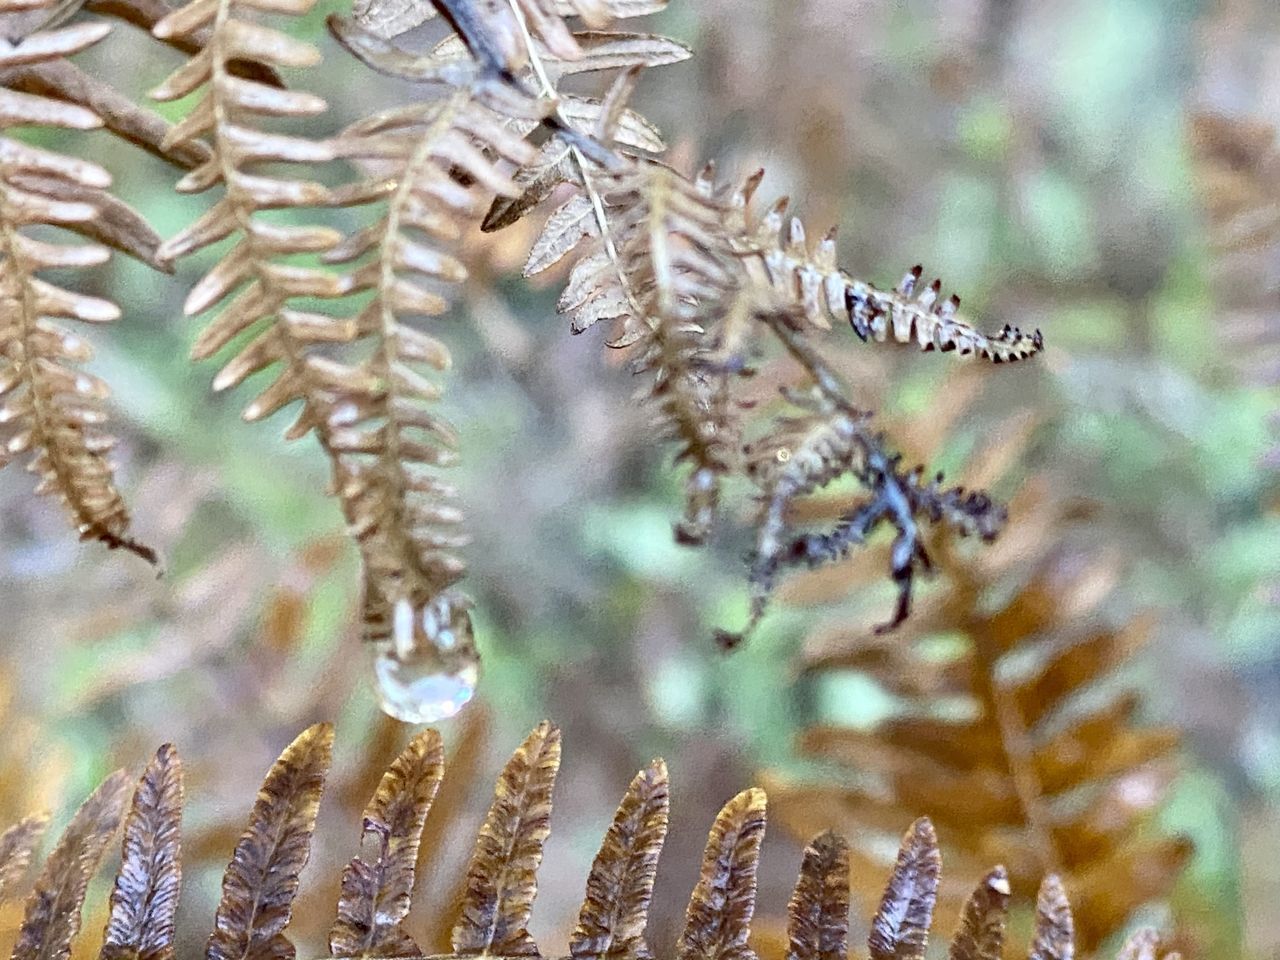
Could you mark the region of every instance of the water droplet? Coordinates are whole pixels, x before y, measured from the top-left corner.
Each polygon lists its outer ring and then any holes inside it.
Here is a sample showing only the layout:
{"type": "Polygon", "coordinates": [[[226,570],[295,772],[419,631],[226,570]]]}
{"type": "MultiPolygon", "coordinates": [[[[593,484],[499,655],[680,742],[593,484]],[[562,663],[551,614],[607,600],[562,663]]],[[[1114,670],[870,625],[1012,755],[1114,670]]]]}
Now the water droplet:
{"type": "Polygon", "coordinates": [[[390,638],[374,645],[373,667],[376,689],[381,709],[392,717],[408,723],[431,723],[454,716],[474,696],[479,676],[479,657],[475,649],[466,603],[446,594],[423,606],[416,606],[408,599],[401,599],[394,605],[390,638]]]}

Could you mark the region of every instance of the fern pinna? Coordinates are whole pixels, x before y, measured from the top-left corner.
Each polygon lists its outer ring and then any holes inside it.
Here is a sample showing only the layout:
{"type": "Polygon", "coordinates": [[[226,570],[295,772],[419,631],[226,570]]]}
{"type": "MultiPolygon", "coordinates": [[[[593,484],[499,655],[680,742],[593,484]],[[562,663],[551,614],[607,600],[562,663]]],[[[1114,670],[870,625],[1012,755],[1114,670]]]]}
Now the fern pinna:
{"type": "MultiPolygon", "coordinates": [[[[130,804],[126,772],[113,773],[77,812],[36,879],[13,953],[14,960],[68,960],[89,882],[123,819],[124,841],[100,958],[166,960],[172,957],[181,873],[182,768],[177,753],[168,744],[159,750],[138,782],[130,804]]],[[[291,958],[296,951],[286,932],[310,846],[332,750],[333,728],[321,723],[301,733],[269,770],[223,879],[221,900],[206,951],[207,960],[291,958]]],[[[503,770],[470,862],[450,957],[541,957],[528,929],[560,760],[560,731],[545,721],[530,734],[503,770]]],[[[333,957],[414,957],[422,954],[407,928],[421,834],[443,775],[443,749],[440,734],[428,729],[417,735],[386,772],[364,812],[361,851],[344,870],[328,947],[333,957]]],[[[647,960],[646,921],[669,812],[667,770],[657,759],[632,780],[589,872],[583,904],[567,950],[573,960],[647,960]]],[[[728,800],[712,827],[677,949],[680,960],[755,960],[749,941],[756,904],[756,874],[766,822],[766,794],[753,787],[728,800]]],[[[924,960],[942,867],[931,821],[921,818],[908,828],[871,923],[867,945],[869,960],[924,960]]],[[[787,912],[788,960],[846,960],[849,923],[849,847],[839,835],[826,831],[808,844],[787,912]]],[[[986,873],[962,908],[950,949],[951,960],[997,960],[1002,954],[1010,886],[1003,867],[986,873]]],[[[1029,960],[1070,960],[1075,951],[1074,923],[1065,888],[1052,874],[1040,886],[1029,960]]],[[[10,896],[39,839],[41,821],[23,821],[0,836],[0,851],[6,852],[0,896],[10,896]]],[[[1119,952],[1123,960],[1160,960],[1160,937],[1146,929],[1133,935],[1119,952]]]]}

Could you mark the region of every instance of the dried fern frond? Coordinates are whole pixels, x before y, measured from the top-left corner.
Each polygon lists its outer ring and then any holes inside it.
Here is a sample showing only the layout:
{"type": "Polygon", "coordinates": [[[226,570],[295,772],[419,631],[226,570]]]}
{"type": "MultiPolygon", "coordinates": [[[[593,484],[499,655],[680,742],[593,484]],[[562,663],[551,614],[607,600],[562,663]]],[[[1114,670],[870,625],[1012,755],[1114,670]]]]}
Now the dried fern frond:
{"type": "MultiPolygon", "coordinates": [[[[1008,868],[984,894],[1025,909],[1041,875],[1059,873],[1074,893],[1077,943],[1089,951],[1124,925],[1137,907],[1167,894],[1191,851],[1185,838],[1162,836],[1148,828],[1174,773],[1175,731],[1139,724],[1140,699],[1112,684],[1112,672],[1140,648],[1150,626],[1144,618],[1114,627],[1092,613],[1110,592],[1106,566],[1069,573],[1050,545],[1060,539],[1064,525],[1047,505],[1030,501],[1024,512],[1041,520],[1030,563],[1027,542],[964,560],[942,551],[939,588],[931,594],[902,637],[887,640],[870,633],[847,611],[805,641],[804,670],[812,680],[862,676],[891,698],[895,707],[868,728],[815,723],[800,735],[801,753],[841,773],[837,781],[767,777],[782,824],[801,838],[828,823],[861,838],[854,856],[878,864],[873,838],[885,834],[902,808],[918,810],[933,818],[943,850],[965,868],[999,858],[1008,868]]],[[[807,604],[833,600],[849,589],[835,576],[794,587],[807,604]]],[[[970,923],[972,951],[980,950],[983,906],[970,923]]],[[[965,890],[943,888],[943,901],[957,909],[965,890]]],[[[859,887],[868,902],[876,891],[859,887]]]]}
{"type": "Polygon", "coordinates": [[[148,765],[136,787],[125,825],[120,867],[110,899],[111,912],[98,960],[168,960],[172,957],[175,919],[181,882],[180,827],[183,798],[181,763],[172,744],[163,745],[148,765]]]}
{"type": "Polygon", "coordinates": [[[117,771],[106,779],[79,809],[64,831],[37,878],[35,888],[26,901],[23,920],[12,954],[13,960],[68,960],[73,940],[79,930],[81,910],[89,883],[121,821],[130,779],[126,771],[117,771]]]}
{"type": "MultiPolygon", "coordinates": [[[[87,340],[63,326],[64,319],[99,325],[120,317],[116,304],[51,283],[40,276],[47,270],[83,270],[105,262],[109,246],[154,265],[159,240],[139,215],[110,194],[111,175],[99,165],[4,136],[0,136],[0,402],[0,422],[9,426],[0,465],[21,454],[30,454],[28,469],[40,479],[37,490],[60,498],[81,538],[97,540],[112,548],[124,548],[155,564],[155,552],[129,537],[129,511],[116,487],[109,455],[115,441],[106,430],[108,386],[79,366],[93,357],[87,340]],[[54,226],[92,242],[75,246],[36,237],[29,229],[54,226]]],[[[104,125],[95,110],[49,93],[24,92],[24,79],[66,66],[65,59],[101,41],[111,28],[103,22],[82,22],[23,35],[22,20],[31,15],[28,4],[15,4],[0,13],[16,41],[4,40],[0,52],[0,128],[31,126],[49,129],[90,130],[104,125]]]]}
{"type": "MultiPolygon", "coordinates": [[[[251,338],[220,371],[214,387],[223,390],[269,368],[275,378],[244,413],[252,421],[299,401],[303,404],[289,437],[314,432],[332,461],[334,488],[364,563],[366,639],[393,642],[398,665],[426,655],[446,657],[446,673],[475,668],[466,598],[449,590],[466,569],[455,551],[466,543],[452,491],[434,473],[455,460],[456,432],[428,409],[441,390],[423,371],[445,371],[452,361],[445,344],[418,329],[408,318],[441,315],[449,306],[433,285],[464,280],[466,267],[442,247],[455,243],[466,220],[482,211],[495,194],[516,192],[500,165],[528,161],[532,148],[504,128],[504,117],[537,117],[517,95],[478,86],[458,88],[439,100],[376,114],[324,142],[264,132],[251,126],[258,116],[290,117],[314,115],[325,108],[320,98],[234,76],[228,65],[249,56],[276,66],[306,66],[319,59],[315,48],[242,18],[252,7],[227,1],[224,15],[199,2],[163,20],[155,29],[162,36],[184,36],[215,19],[207,48],[154,94],[171,100],[204,86],[204,96],[174,137],[181,141],[209,135],[212,159],[178,185],[181,190],[203,190],[221,183],[226,191],[207,214],[161,248],[165,257],[186,256],[233,233],[240,241],[191,292],[185,311],[196,314],[228,300],[197,341],[194,356],[207,358],[251,330],[251,338]],[[359,205],[382,201],[376,220],[344,238],[328,227],[287,227],[267,222],[257,214],[277,208],[359,205]],[[286,162],[304,168],[338,158],[363,162],[372,174],[333,190],[311,180],[279,179],[253,172],[264,161],[286,162]],[[303,301],[351,299],[323,313],[303,301]],[[283,260],[298,255],[320,255],[324,264],[304,265],[283,260]],[[352,264],[344,274],[327,266],[352,264]],[[503,113],[490,108],[497,96],[503,113]]],[[[288,12],[301,15],[311,4],[290,4],[288,12]]]]}
{"type": "Polygon", "coordinates": [[[307,860],[321,793],[330,762],[333,732],[329,724],[318,724],[301,733],[273,765],[263,784],[250,817],[248,828],[240,839],[223,879],[221,899],[206,950],[206,960],[291,960],[295,950],[283,932],[288,923],[300,873],[307,860]]]}
{"type": "MultiPolygon", "coordinates": [[[[654,409],[658,435],[677,442],[677,460],[687,466],[685,517],[674,527],[677,540],[695,545],[708,539],[717,518],[722,482],[737,472],[762,481],[756,548],[751,555],[751,610],[745,629],[716,633],[727,647],[740,642],[760,621],[782,567],[831,563],[885,522],[899,534],[890,570],[901,591],[888,630],[899,625],[909,613],[913,578],[929,564],[917,531],[918,520],[948,524],[960,534],[992,539],[1004,524],[1005,512],[982,493],[945,488],[919,470],[906,471],[841,384],[807,336],[835,315],[845,316],[864,340],[868,335],[1004,362],[1028,357],[1043,348],[1040,336],[1008,328],[988,338],[956,316],[957,298],[937,304],[938,283],[916,295],[917,270],[890,294],[853,279],[836,266],[834,233],[810,255],[799,220],[785,218],[785,200],[760,217],[751,207],[759,173],[731,195],[717,185],[713,166],[690,180],[653,160],[624,155],[609,165],[595,163],[569,143],[544,142],[536,161],[513,178],[525,189],[518,199],[494,203],[483,227],[494,230],[515,222],[555,195],[561,197],[530,252],[526,276],[571,259],[573,266],[558,305],[576,334],[605,319],[616,326],[611,347],[635,347],[635,370],[651,374],[653,387],[642,397],[654,409]],[[768,420],[763,435],[743,447],[752,417],[740,382],[755,358],[773,345],[797,360],[807,381],[782,391],[787,401],[798,402],[814,436],[791,462],[798,418],[787,414],[768,420]],[[793,537],[785,520],[790,500],[851,473],[871,492],[827,535],[793,537]],[[558,191],[567,184],[575,190],[566,199],[558,191]]],[[[618,137],[636,70],[663,60],[660,38],[646,38],[631,50],[620,44],[618,59],[602,58],[596,69],[622,71],[600,106],[594,132],[599,139],[636,150],[618,137]]],[[[552,99],[558,79],[592,57],[592,47],[565,72],[554,70],[546,53],[531,43],[530,52],[544,96],[552,99]]]]}
{"type": "Polygon", "coordinates": [[[636,775],[626,793],[591,868],[581,913],[570,942],[570,956],[576,960],[649,960],[651,954],[645,940],[645,925],[654,885],[659,855],[666,837],[669,812],[668,775],[664,761],[656,760],[636,775]]]}
{"type": "MultiPolygon", "coordinates": [[[[271,768],[224,882],[224,897],[208,956],[287,957],[294,953],[285,935],[301,866],[307,858],[318,799],[328,765],[332,729],[320,724],[302,733],[271,768]]],[[[550,789],[559,757],[559,731],[544,721],[517,751],[499,779],[493,806],[479,836],[454,953],[448,958],[537,956],[526,930],[550,811],[550,789]]],[[[365,830],[376,838],[385,873],[359,858],[346,871],[334,945],[355,947],[358,956],[419,956],[398,926],[409,906],[414,854],[441,765],[439,736],[429,730],[415,738],[388,771],[370,805],[365,830]],[[384,905],[390,911],[385,919],[373,919],[384,905]]],[[[660,760],[633,779],[593,866],[571,957],[647,958],[644,942],[647,908],[667,819],[667,782],[660,760]]],[[[697,883],[690,900],[678,954],[687,960],[754,960],[749,941],[766,804],[764,791],[750,788],[724,804],[710,832],[697,883]]],[[[181,798],[175,753],[162,747],[135,795],[124,870],[136,878],[135,889],[148,891],[130,942],[157,946],[135,956],[167,956],[176,894],[177,849],[160,838],[177,831],[181,798]],[[145,835],[174,856],[134,856],[135,841],[145,835]]],[[[876,960],[921,958],[932,928],[941,858],[931,822],[920,818],[907,832],[869,928],[868,953],[876,960]]],[[[843,838],[827,832],[808,844],[788,909],[788,960],[844,960],[848,955],[849,849],[843,838]]],[[[69,896],[52,911],[40,888],[29,902],[28,915],[39,909],[61,936],[73,928],[89,873],[120,819],[128,777],[118,773],[84,806],[45,868],[45,875],[71,873],[69,896]]],[[[953,960],[999,959],[1009,894],[1005,873],[998,867],[988,873],[969,899],[949,951],[953,960]]],[[[1041,886],[1030,960],[1070,960],[1075,951],[1075,926],[1062,882],[1050,875],[1041,886]]],[[[1146,929],[1127,940],[1116,960],[1161,960],[1160,939],[1146,929]]],[[[20,956],[66,958],[65,950],[49,949],[20,956]]]]}
{"type": "Polygon", "coordinates": [[[443,744],[437,732],[430,729],[415,737],[388,770],[364,813],[363,840],[377,851],[377,858],[372,863],[358,856],[344,870],[337,918],[329,937],[330,953],[336,957],[408,956],[421,953],[412,939],[400,926],[409,909],[415,876],[418,849],[422,830],[445,769],[443,744]]]}

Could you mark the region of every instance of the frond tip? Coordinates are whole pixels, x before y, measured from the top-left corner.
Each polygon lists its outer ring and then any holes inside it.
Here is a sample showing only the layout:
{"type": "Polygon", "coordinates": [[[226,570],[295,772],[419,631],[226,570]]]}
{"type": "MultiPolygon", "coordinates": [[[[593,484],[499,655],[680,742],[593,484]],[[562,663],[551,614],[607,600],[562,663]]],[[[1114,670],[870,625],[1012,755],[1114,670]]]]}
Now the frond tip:
{"type": "MultiPolygon", "coordinates": [[[[301,733],[270,769],[226,877],[208,959],[292,960],[294,950],[285,935],[300,870],[309,852],[316,808],[329,763],[332,728],[320,724],[301,733]]],[[[520,745],[501,775],[471,863],[454,953],[436,959],[538,957],[527,930],[561,745],[557,728],[545,721],[520,745]]],[[[409,908],[418,838],[442,773],[440,734],[429,729],[415,737],[387,771],[365,811],[365,838],[374,843],[344,871],[339,916],[330,939],[334,955],[353,959],[422,956],[399,925],[409,908]]],[[[569,953],[572,960],[648,960],[644,937],[657,860],[667,827],[668,785],[664,763],[655,760],[632,780],[594,863],[569,953]]],[[[756,876],[766,817],[765,791],[752,787],[730,800],[715,818],[678,947],[681,960],[755,960],[748,942],[756,903],[756,876]]],[[[178,878],[176,831],[182,799],[176,752],[164,746],[139,782],[124,845],[126,872],[151,879],[125,888],[166,892],[125,901],[152,903],[121,927],[116,894],[104,957],[166,958],[178,878]]],[[[119,822],[130,777],[121,771],[108,779],[76,815],[40,876],[14,956],[19,960],[65,960],[92,870],[119,822]]],[[[788,960],[846,960],[848,953],[851,848],[841,836],[828,831],[809,842],[788,908],[788,960]]],[[[915,960],[923,955],[939,880],[938,848],[930,821],[921,818],[907,832],[868,938],[872,957],[915,960]]],[[[998,960],[1010,886],[1002,868],[991,870],[970,899],[950,950],[950,960],[998,960]]],[[[1031,960],[1071,960],[1074,950],[1072,915],[1061,883],[1049,876],[1042,887],[1031,960]]],[[[1152,931],[1141,931],[1128,940],[1116,960],[1171,960],[1152,931]]],[[[29,835],[28,825],[4,836],[29,835]]]]}

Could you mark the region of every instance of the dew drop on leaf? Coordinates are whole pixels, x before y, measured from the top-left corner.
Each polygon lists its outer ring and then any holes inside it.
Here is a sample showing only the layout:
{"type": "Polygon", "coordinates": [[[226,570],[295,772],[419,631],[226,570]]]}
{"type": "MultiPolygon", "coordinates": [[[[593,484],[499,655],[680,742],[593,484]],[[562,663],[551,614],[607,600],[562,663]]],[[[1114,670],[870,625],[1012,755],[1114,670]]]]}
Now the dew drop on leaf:
{"type": "Polygon", "coordinates": [[[465,604],[445,595],[421,607],[401,598],[395,605],[390,639],[372,645],[375,688],[381,709],[394,718],[409,723],[432,723],[455,716],[474,695],[479,677],[479,657],[474,645],[469,614],[465,604]]]}

